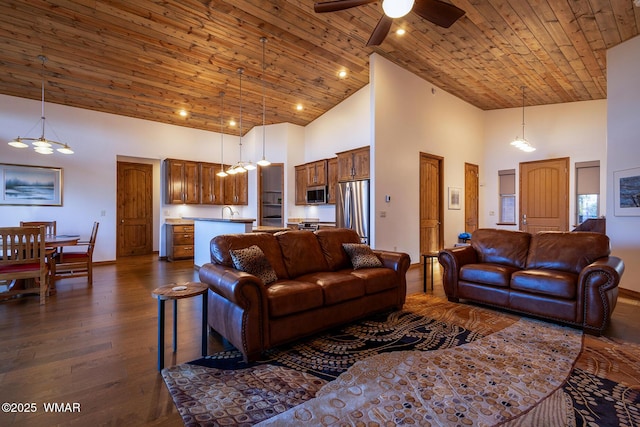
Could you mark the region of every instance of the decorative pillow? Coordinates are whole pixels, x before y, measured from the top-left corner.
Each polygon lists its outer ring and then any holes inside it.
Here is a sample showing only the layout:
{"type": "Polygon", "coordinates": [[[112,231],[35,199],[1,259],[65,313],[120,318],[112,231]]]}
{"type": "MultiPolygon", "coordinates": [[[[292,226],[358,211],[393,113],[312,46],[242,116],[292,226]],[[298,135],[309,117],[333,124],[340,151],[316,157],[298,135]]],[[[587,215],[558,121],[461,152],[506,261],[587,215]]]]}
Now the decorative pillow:
{"type": "Polygon", "coordinates": [[[230,253],[235,269],[255,275],[263,281],[265,285],[278,280],[275,272],[262,250],[255,244],[244,249],[230,250],[230,253]]]}
{"type": "Polygon", "coordinates": [[[343,243],[342,245],[349,256],[354,269],[383,267],[383,265],[379,258],[375,255],[369,246],[365,244],[351,243],[343,243]]]}

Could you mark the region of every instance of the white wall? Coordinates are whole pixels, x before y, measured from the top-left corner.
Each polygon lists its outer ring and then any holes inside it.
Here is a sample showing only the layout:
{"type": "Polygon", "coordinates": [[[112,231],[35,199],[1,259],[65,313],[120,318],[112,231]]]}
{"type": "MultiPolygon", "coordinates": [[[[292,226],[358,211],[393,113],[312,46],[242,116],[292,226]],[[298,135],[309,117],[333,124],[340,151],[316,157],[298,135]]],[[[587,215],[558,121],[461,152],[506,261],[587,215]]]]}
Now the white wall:
{"type": "Polygon", "coordinates": [[[640,107],[640,36],[636,37],[609,50],[607,55],[608,125],[608,142],[607,161],[608,165],[607,182],[607,232],[611,238],[613,254],[619,256],[625,261],[626,269],[622,279],[621,287],[640,293],[640,283],[637,279],[640,275],[640,216],[614,216],[614,172],[640,167],[640,122],[637,115],[640,107]]]}
{"type": "MultiPolygon", "coordinates": [[[[499,220],[498,171],[505,169],[516,169],[516,182],[519,182],[519,163],[565,157],[570,157],[569,192],[570,196],[569,217],[570,226],[576,225],[575,188],[575,162],[600,160],[600,188],[601,200],[600,213],[605,216],[607,164],[606,160],[607,100],[597,100],[593,101],[525,107],[525,137],[537,150],[528,154],[509,145],[516,136],[522,136],[522,108],[505,109],[485,112],[485,132],[484,139],[486,146],[483,162],[484,167],[480,168],[480,223],[481,227],[496,227],[499,220]]],[[[516,207],[519,202],[519,192],[516,184],[516,207]]],[[[497,228],[517,229],[517,226],[501,226],[497,228]]]]}
{"type": "MultiPolygon", "coordinates": [[[[375,230],[373,247],[396,249],[409,253],[413,262],[420,262],[419,231],[419,160],[420,152],[444,157],[444,188],[451,186],[464,188],[464,162],[481,165],[484,151],[483,135],[484,131],[483,111],[451,95],[383,58],[375,54],[371,58],[371,71],[372,99],[375,104],[374,139],[372,154],[373,219],[375,230]],[[385,203],[385,195],[392,197],[390,203],[385,203]],[[381,218],[381,211],[386,212],[386,217],[381,218]]],[[[445,205],[444,232],[445,246],[452,246],[457,240],[457,235],[464,230],[464,210],[447,210],[445,205]]]]}

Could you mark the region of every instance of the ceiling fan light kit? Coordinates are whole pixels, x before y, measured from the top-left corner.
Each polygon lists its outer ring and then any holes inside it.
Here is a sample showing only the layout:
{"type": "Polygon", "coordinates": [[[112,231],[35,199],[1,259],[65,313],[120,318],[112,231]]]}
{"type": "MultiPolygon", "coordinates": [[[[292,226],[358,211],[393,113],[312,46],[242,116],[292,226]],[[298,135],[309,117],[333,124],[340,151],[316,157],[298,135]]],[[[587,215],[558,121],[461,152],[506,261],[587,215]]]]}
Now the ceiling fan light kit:
{"type": "Polygon", "coordinates": [[[414,0],[383,0],[382,5],[383,10],[386,15],[391,18],[399,18],[404,16],[408,14],[412,9],[414,4],[414,0]]]}
{"type": "Polygon", "coordinates": [[[22,137],[18,136],[7,144],[15,148],[27,148],[30,146],[23,141],[31,141],[31,144],[37,153],[46,155],[51,154],[54,152],[53,146],[58,146],[57,151],[63,154],[73,154],[74,152],[67,144],[51,140],[45,137],[45,124],[46,120],[45,115],[45,102],[44,79],[44,64],[47,59],[44,55],[40,55],[37,57],[42,63],[42,74],[41,97],[41,116],[40,120],[41,128],[41,136],[37,138],[22,137]]]}

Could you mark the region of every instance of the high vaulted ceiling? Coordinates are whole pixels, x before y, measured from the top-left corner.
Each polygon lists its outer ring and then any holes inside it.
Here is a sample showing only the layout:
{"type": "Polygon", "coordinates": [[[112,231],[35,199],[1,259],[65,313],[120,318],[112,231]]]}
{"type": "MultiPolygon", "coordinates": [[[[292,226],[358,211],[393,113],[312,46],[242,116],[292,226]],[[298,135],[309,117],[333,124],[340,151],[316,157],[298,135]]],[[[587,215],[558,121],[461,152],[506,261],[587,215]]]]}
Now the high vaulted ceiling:
{"type": "Polygon", "coordinates": [[[312,0],[56,0],[3,0],[0,5],[0,93],[40,100],[43,75],[46,101],[82,108],[219,132],[221,117],[225,117],[224,133],[238,134],[238,129],[227,126],[227,119],[239,119],[240,101],[238,68],[245,68],[242,77],[242,107],[243,133],[262,122],[262,96],[264,87],[266,96],[266,123],[307,124],[367,84],[369,80],[369,55],[377,53],[448,92],[484,110],[521,106],[521,87],[526,86],[526,105],[537,105],[601,99],[606,98],[606,50],[639,34],[640,8],[634,7],[632,0],[449,0],[467,13],[448,29],[440,28],[412,13],[394,20],[389,36],[379,47],[364,46],[382,13],[381,2],[323,14],[314,13],[312,0]],[[261,37],[266,37],[264,86],[261,37]],[[402,38],[393,32],[400,27],[408,31],[402,38]],[[48,57],[43,70],[38,54],[48,57]],[[177,114],[181,108],[189,112],[185,119],[177,114]],[[343,80],[337,76],[342,69],[349,73],[343,80]],[[220,91],[226,92],[222,113],[220,91]]]}

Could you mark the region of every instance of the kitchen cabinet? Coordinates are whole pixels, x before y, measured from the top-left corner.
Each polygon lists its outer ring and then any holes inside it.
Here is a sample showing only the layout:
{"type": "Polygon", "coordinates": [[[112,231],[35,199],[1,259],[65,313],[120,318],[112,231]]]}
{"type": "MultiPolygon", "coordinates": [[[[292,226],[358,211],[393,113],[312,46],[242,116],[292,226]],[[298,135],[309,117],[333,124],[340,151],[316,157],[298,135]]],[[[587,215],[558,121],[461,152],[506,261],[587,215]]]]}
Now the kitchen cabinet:
{"type": "Polygon", "coordinates": [[[191,259],[194,255],[194,225],[176,224],[165,223],[166,233],[166,253],[168,262],[181,259],[191,259]]]}
{"type": "Polygon", "coordinates": [[[200,203],[199,166],[198,162],[173,159],[165,159],[166,186],[166,203],[171,204],[196,204],[200,203]]]}
{"type": "Polygon", "coordinates": [[[305,205],[306,203],[307,174],[307,169],[306,165],[296,165],[295,168],[295,205],[305,205]]]}
{"type": "Polygon", "coordinates": [[[306,164],[307,178],[307,186],[316,186],[327,185],[327,160],[321,160],[306,164]]]}
{"type": "Polygon", "coordinates": [[[204,163],[200,163],[200,200],[201,204],[212,205],[220,205],[224,204],[224,178],[215,175],[220,171],[220,164],[204,163]]]}
{"type": "Polygon", "coordinates": [[[338,161],[337,157],[327,160],[327,181],[328,189],[327,204],[335,204],[337,197],[338,171],[338,161]]]}
{"type": "Polygon", "coordinates": [[[370,174],[370,150],[369,146],[359,148],[339,153],[337,153],[338,165],[338,182],[355,180],[368,179],[370,174]]]}
{"type": "MultiPolygon", "coordinates": [[[[224,205],[248,205],[248,172],[243,173],[238,173],[224,177],[223,179],[224,183],[224,205]]],[[[228,170],[228,167],[224,168],[228,170]]]]}

